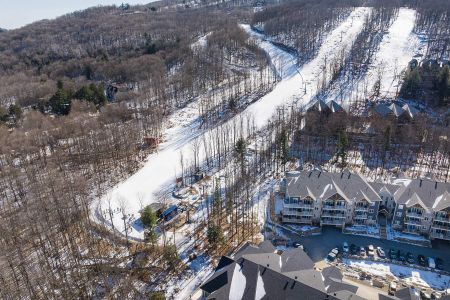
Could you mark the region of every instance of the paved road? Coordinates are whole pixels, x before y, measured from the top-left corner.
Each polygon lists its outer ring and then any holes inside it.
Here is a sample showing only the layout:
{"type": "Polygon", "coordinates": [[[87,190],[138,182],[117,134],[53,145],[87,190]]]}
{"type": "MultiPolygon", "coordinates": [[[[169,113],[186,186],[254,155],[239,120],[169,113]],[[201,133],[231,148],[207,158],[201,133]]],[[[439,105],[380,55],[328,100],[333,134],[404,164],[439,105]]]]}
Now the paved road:
{"type": "Polygon", "coordinates": [[[286,231],[282,232],[293,241],[298,241],[304,245],[305,249],[313,261],[316,262],[325,258],[331,249],[337,246],[342,246],[343,241],[347,241],[350,244],[354,244],[358,246],[367,246],[370,244],[374,245],[375,247],[380,246],[384,248],[386,252],[390,249],[400,250],[403,252],[411,252],[416,259],[419,254],[421,254],[427,257],[438,257],[444,260],[444,269],[450,272],[450,242],[441,241],[437,242],[433,242],[432,248],[427,248],[401,243],[396,241],[382,240],[374,238],[362,236],[343,234],[340,229],[324,227],[321,235],[306,237],[300,237],[293,233],[286,231]]]}

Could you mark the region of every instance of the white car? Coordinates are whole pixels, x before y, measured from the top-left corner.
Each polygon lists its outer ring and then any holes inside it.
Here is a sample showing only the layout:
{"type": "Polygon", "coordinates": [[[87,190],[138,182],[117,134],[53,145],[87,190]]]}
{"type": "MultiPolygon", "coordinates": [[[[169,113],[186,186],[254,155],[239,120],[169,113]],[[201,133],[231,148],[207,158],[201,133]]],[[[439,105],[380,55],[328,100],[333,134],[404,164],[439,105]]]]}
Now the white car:
{"type": "Polygon", "coordinates": [[[374,257],[375,253],[375,250],[373,245],[369,245],[368,248],[368,256],[373,257],[374,257]]]}
{"type": "Polygon", "coordinates": [[[343,251],[344,253],[348,253],[349,251],[349,246],[347,242],[344,242],[343,245],[343,251]]]}

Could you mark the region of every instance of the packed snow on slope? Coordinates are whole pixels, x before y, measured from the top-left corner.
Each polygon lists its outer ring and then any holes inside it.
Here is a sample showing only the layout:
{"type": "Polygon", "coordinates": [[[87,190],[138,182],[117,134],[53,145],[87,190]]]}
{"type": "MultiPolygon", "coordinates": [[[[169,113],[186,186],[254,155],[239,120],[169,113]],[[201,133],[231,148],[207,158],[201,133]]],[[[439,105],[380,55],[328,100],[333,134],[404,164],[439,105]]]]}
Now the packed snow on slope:
{"type": "MultiPolygon", "coordinates": [[[[317,94],[317,82],[321,78],[323,66],[325,61],[332,61],[347,44],[351,44],[363,27],[365,17],[370,12],[370,8],[360,7],[354,10],[347,19],[336,28],[324,39],[324,43],[320,48],[316,57],[312,60],[298,69],[292,60],[293,56],[275,47],[268,41],[262,41],[259,46],[269,53],[275,66],[279,65],[278,60],[284,61],[282,74],[284,78],[273,90],[253,105],[248,107],[244,113],[259,117],[255,121],[258,128],[263,127],[275,112],[276,108],[284,104],[295,103],[302,105],[308,105],[313,97],[317,94]]],[[[245,30],[254,36],[261,38],[261,35],[252,31],[249,26],[242,26],[245,30]]]]}
{"type": "Polygon", "coordinates": [[[343,259],[344,263],[352,268],[356,268],[373,275],[386,278],[387,275],[402,279],[405,283],[414,284],[439,290],[445,290],[450,280],[450,276],[442,275],[435,272],[421,270],[393,264],[376,262],[352,260],[348,259],[343,259]]]}
{"type": "MultiPolygon", "coordinates": [[[[214,129],[206,130],[200,129],[200,120],[198,116],[198,103],[195,101],[186,107],[174,113],[168,123],[172,125],[164,134],[164,141],[159,147],[158,152],[149,156],[144,166],[140,170],[123,182],[119,184],[97,202],[93,203],[94,217],[108,226],[112,227],[108,211],[111,207],[114,227],[120,233],[125,234],[123,216],[130,222],[128,234],[130,238],[143,239],[144,230],[139,224],[139,211],[148,204],[166,199],[174,185],[175,179],[181,173],[180,160],[181,152],[186,166],[193,161],[193,150],[194,141],[214,134],[214,129]]],[[[228,121],[223,125],[232,127],[232,123],[237,123],[242,116],[256,116],[255,123],[256,129],[261,129],[273,115],[279,106],[297,101],[307,104],[317,91],[317,79],[320,75],[325,58],[334,57],[345,44],[351,43],[362,28],[365,17],[370,10],[369,8],[356,8],[347,19],[328,35],[318,53],[317,57],[298,70],[296,66],[296,61],[294,57],[267,41],[261,41],[260,45],[270,56],[282,79],[273,90],[258,101],[249,106],[244,112],[228,121]],[[304,81],[307,86],[307,93],[302,96],[304,81]]],[[[249,26],[242,26],[254,37],[261,40],[263,36],[252,31],[249,26]]],[[[204,148],[200,147],[198,156],[201,162],[204,158],[204,148]]]]}
{"type": "Polygon", "coordinates": [[[347,107],[352,99],[365,99],[372,93],[374,84],[376,83],[380,73],[381,77],[380,98],[394,98],[400,90],[401,85],[402,73],[406,68],[415,55],[424,54],[426,49],[426,41],[422,40],[413,32],[416,12],[414,10],[406,8],[400,8],[398,16],[389,29],[388,33],[384,35],[383,39],[377,52],[374,57],[374,60],[367,72],[362,78],[344,90],[341,95],[341,91],[332,91],[326,101],[334,100],[338,102],[342,102],[343,107],[347,107]]]}

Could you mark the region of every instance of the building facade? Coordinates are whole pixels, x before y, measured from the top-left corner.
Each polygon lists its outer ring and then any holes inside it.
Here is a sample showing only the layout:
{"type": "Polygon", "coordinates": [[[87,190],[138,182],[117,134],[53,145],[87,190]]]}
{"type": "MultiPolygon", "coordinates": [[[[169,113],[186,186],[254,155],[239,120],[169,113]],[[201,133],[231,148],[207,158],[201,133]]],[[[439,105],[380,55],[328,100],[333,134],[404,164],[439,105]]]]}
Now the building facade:
{"type": "Polygon", "coordinates": [[[317,170],[309,171],[294,172],[287,174],[283,188],[285,195],[281,214],[283,222],[317,225],[323,226],[326,225],[339,227],[343,227],[350,224],[365,225],[376,224],[379,207],[381,199],[377,193],[365,179],[359,175],[347,171],[340,173],[330,173],[317,170]]]}
{"type": "Polygon", "coordinates": [[[384,216],[394,229],[410,234],[422,235],[432,239],[450,240],[450,184],[423,179],[412,180],[400,179],[391,184],[368,182],[360,175],[346,171],[339,173],[333,173],[314,170],[310,171],[302,171],[288,172],[283,182],[284,199],[281,214],[282,222],[323,226],[334,226],[343,228],[350,225],[377,225],[379,216],[384,216]]]}

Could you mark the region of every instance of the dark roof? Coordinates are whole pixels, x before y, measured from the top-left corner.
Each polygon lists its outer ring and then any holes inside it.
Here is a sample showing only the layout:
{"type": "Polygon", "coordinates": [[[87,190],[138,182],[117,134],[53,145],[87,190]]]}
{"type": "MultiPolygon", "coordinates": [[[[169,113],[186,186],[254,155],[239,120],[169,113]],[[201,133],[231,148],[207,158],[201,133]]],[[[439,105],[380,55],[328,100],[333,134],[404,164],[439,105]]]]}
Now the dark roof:
{"type": "Polygon", "coordinates": [[[341,282],[342,275],[338,269],[334,267],[326,268],[322,274],[313,268],[314,264],[301,248],[287,250],[280,255],[271,250],[275,249],[267,240],[258,247],[247,243],[236,255],[234,260],[228,257],[222,258],[215,272],[200,288],[209,293],[208,299],[299,299],[299,295],[305,300],[328,299],[333,300],[364,299],[355,295],[357,287],[341,282]],[[325,283],[329,283],[328,290],[325,283]]]}
{"type": "Polygon", "coordinates": [[[174,211],[177,210],[178,207],[176,205],[172,205],[164,211],[162,212],[162,216],[164,217],[168,215],[174,211]]]}

